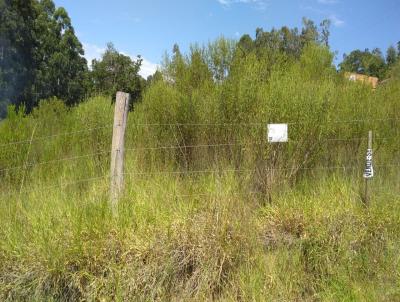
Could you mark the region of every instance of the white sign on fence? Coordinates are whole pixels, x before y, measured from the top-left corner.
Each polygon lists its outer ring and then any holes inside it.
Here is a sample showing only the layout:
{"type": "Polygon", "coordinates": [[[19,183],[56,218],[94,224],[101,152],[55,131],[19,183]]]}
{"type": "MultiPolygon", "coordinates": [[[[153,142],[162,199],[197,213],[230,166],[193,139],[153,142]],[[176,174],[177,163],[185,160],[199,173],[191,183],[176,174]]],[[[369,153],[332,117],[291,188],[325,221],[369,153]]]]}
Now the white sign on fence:
{"type": "Polygon", "coordinates": [[[267,129],[268,127],[268,142],[272,143],[287,142],[288,142],[288,125],[286,124],[268,124],[267,129]]]}
{"type": "Polygon", "coordinates": [[[374,174],[372,160],[372,149],[367,149],[366,162],[366,164],[364,174],[364,178],[368,179],[369,178],[373,178],[374,174]]]}

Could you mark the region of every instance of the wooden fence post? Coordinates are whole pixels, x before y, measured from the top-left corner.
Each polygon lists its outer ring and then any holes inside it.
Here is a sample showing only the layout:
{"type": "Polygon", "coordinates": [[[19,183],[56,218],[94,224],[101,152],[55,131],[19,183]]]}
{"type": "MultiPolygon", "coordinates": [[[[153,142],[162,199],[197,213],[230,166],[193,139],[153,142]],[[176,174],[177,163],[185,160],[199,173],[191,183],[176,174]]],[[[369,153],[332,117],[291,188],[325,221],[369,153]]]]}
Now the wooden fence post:
{"type": "Polygon", "coordinates": [[[129,108],[130,96],[128,93],[121,92],[117,92],[116,97],[114,117],[113,134],[112,140],[111,161],[111,176],[110,199],[111,207],[113,215],[116,216],[118,209],[118,200],[120,195],[123,190],[124,186],[124,148],[125,132],[129,108]]]}

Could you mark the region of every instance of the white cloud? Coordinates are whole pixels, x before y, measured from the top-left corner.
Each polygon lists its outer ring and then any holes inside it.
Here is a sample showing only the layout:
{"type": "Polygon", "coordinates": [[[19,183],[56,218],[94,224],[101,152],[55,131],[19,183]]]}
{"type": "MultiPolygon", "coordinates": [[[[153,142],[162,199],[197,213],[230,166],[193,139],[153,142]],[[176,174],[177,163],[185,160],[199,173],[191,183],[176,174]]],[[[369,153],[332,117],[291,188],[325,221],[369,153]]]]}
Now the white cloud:
{"type": "Polygon", "coordinates": [[[232,5],[233,4],[250,4],[255,6],[256,8],[261,10],[265,10],[268,4],[268,0],[217,0],[220,4],[226,7],[228,7],[232,5]]]}
{"type": "MultiPolygon", "coordinates": [[[[142,56],[141,55],[142,62],[139,74],[140,75],[145,79],[150,75],[154,74],[156,71],[160,66],[159,65],[148,60],[142,56]]],[[[121,51],[120,53],[124,54],[124,55],[128,56],[133,60],[137,60],[137,56],[129,55],[131,54],[127,53],[121,51]]]]}
{"type": "MultiPolygon", "coordinates": [[[[100,47],[94,44],[86,43],[82,43],[85,51],[85,57],[88,61],[88,65],[91,66],[91,63],[93,59],[100,59],[102,54],[106,51],[105,47],[100,47]]],[[[159,67],[159,65],[150,61],[143,57],[142,58],[142,64],[139,73],[142,77],[146,79],[148,76],[154,74],[154,73],[159,67]]],[[[121,51],[119,52],[123,54],[131,57],[132,60],[136,60],[138,56],[131,55],[125,52],[121,51]]]]}
{"type": "Polygon", "coordinates": [[[329,17],[329,18],[334,26],[337,27],[341,27],[345,25],[345,21],[341,19],[337,16],[335,14],[331,14],[329,17]]]}
{"type": "Polygon", "coordinates": [[[82,43],[85,53],[85,57],[87,61],[89,66],[90,66],[93,59],[99,59],[101,56],[105,51],[105,47],[100,47],[94,44],[86,43],[82,43]]]}
{"type": "Polygon", "coordinates": [[[142,64],[139,73],[142,77],[146,79],[148,76],[154,74],[157,69],[159,69],[159,65],[149,61],[144,58],[143,59],[142,64]]]}

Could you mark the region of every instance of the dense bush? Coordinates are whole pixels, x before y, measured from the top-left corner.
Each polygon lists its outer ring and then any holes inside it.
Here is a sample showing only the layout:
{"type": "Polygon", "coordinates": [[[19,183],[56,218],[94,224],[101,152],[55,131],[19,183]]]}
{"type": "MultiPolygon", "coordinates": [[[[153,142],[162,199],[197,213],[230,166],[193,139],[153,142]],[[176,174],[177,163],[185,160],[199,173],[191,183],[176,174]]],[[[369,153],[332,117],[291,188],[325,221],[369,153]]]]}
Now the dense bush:
{"type": "MultiPolygon", "coordinates": [[[[235,167],[285,169],[287,178],[295,177],[305,169],[328,166],[347,165],[362,167],[368,130],[374,130],[377,163],[384,164],[396,159],[398,154],[396,139],[399,130],[394,125],[399,117],[396,83],[381,87],[374,91],[368,86],[347,81],[342,75],[337,73],[333,65],[333,55],[326,48],[311,44],[305,47],[299,61],[294,61],[283,54],[273,62],[252,52],[244,57],[235,57],[231,62],[227,78],[223,82],[210,80],[212,70],[208,73],[203,71],[208,59],[207,51],[195,49],[186,57],[174,55],[166,64],[164,71],[165,81],[161,81],[148,89],[141,103],[135,109],[129,131],[135,137],[134,141],[136,145],[182,146],[172,150],[161,150],[156,158],[168,158],[178,166],[195,168],[224,165],[228,162],[235,167]],[[289,123],[289,144],[269,145],[266,139],[266,123],[289,123]],[[206,79],[195,88],[190,79],[194,74],[206,79]],[[198,144],[213,146],[199,148],[189,147],[198,144]],[[229,146],[214,146],[217,144],[232,144],[229,146]]],[[[148,152],[140,161],[146,166],[154,157],[148,152]]]]}

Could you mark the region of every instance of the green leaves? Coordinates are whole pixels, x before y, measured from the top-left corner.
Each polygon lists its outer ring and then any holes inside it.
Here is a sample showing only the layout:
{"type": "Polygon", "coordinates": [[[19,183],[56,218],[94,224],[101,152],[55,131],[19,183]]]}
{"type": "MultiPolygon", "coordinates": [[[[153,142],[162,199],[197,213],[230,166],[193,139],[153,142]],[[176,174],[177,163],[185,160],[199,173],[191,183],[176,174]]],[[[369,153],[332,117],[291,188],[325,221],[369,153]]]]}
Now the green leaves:
{"type": "Polygon", "coordinates": [[[345,55],[343,62],[339,66],[342,71],[353,72],[366,75],[371,76],[377,77],[381,79],[385,78],[387,67],[384,59],[379,49],[376,49],[371,52],[367,49],[365,51],[357,50],[352,51],[349,55],[345,55]]]}
{"type": "Polygon", "coordinates": [[[4,105],[0,110],[4,113],[9,102],[18,103],[22,101],[28,94],[27,88],[32,84],[32,77],[33,63],[32,59],[35,42],[33,28],[34,19],[36,15],[34,5],[32,1],[5,0],[0,0],[0,88],[0,102],[4,105]]]}
{"type": "Polygon", "coordinates": [[[75,34],[69,16],[64,8],[55,9],[51,0],[41,2],[38,6],[38,17],[35,21],[37,37],[40,47],[35,48],[37,63],[36,75],[34,87],[40,98],[47,98],[53,96],[63,99],[69,106],[82,100],[86,92],[85,81],[87,70],[86,60],[82,57],[83,53],[83,49],[81,44],[75,34]]]}
{"type": "Polygon", "coordinates": [[[136,101],[140,98],[144,85],[144,79],[142,79],[138,73],[143,60],[138,56],[136,60],[133,60],[128,56],[118,52],[112,43],[109,43],[105,52],[100,60],[93,59],[91,77],[93,84],[93,89],[95,92],[113,96],[114,97],[117,91],[123,91],[131,94],[132,101],[136,101]]]}
{"type": "Polygon", "coordinates": [[[27,111],[31,111],[38,103],[40,99],[48,98],[54,96],[64,100],[66,104],[71,105],[82,100],[87,89],[87,66],[86,61],[83,57],[83,48],[75,34],[68,14],[64,8],[56,8],[52,0],[45,0],[41,1],[33,0],[22,1],[18,0],[1,0],[0,5],[1,9],[0,18],[0,87],[0,101],[5,104],[12,102],[18,105],[25,104],[27,111]]]}

